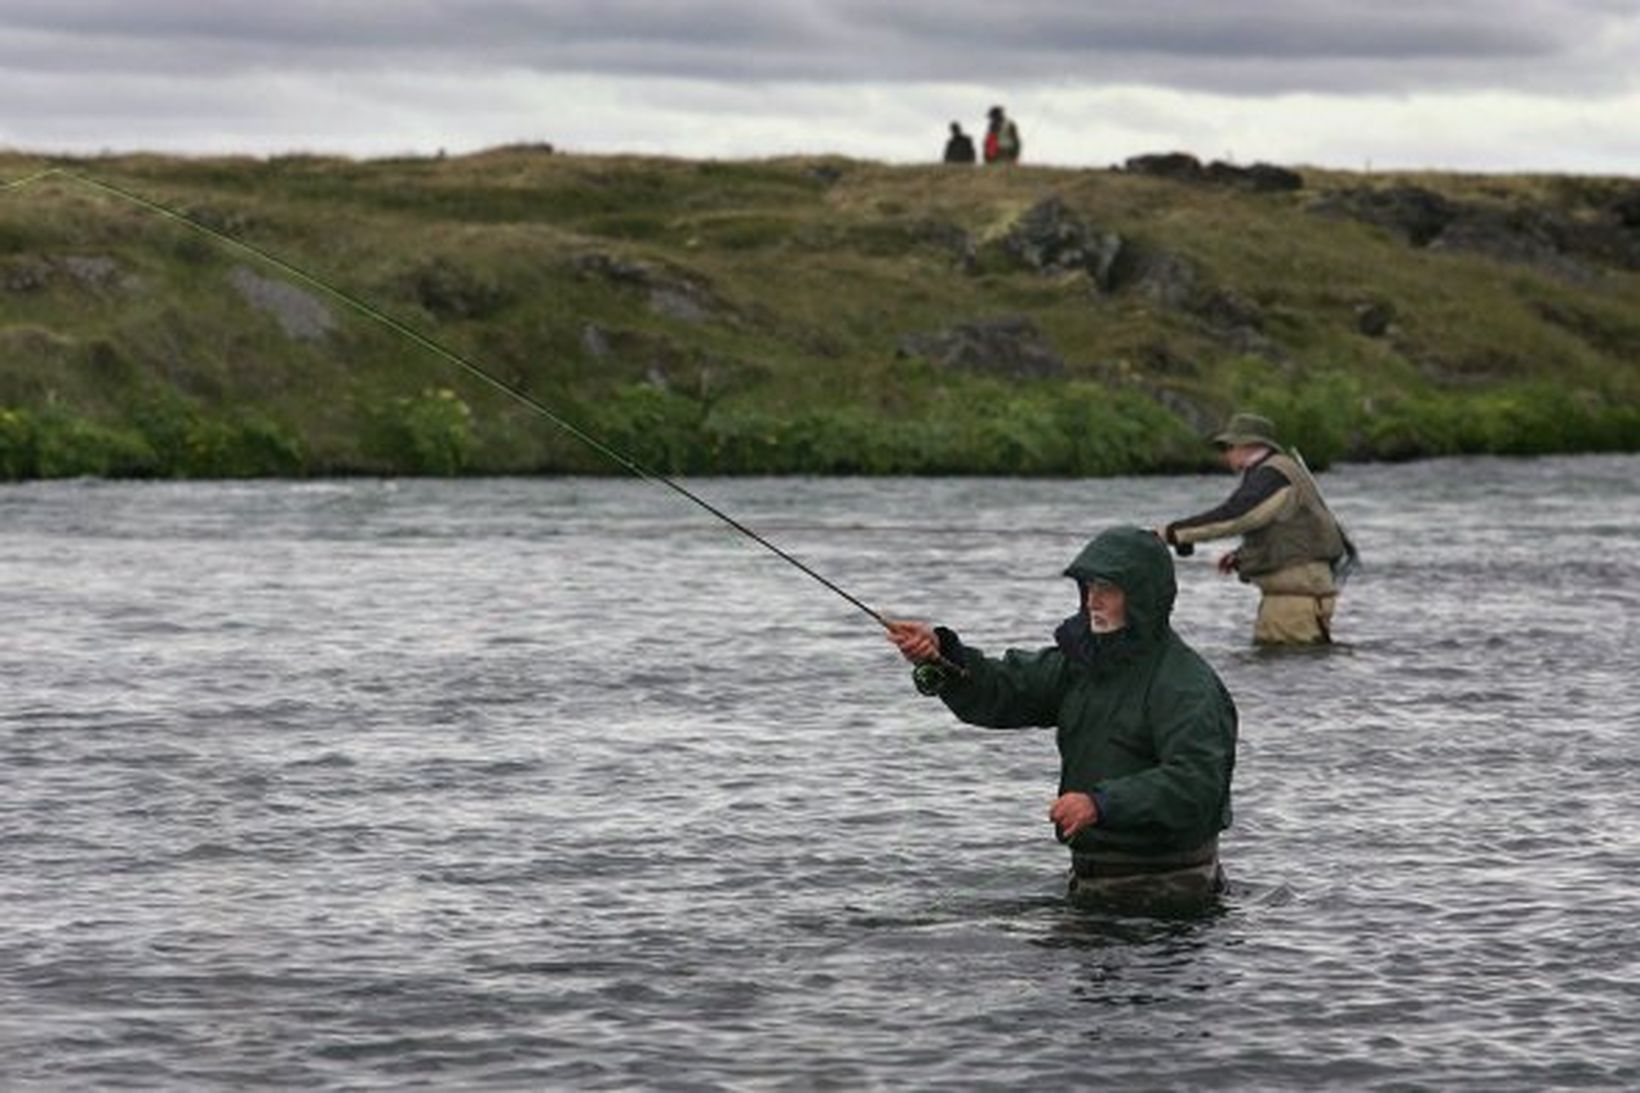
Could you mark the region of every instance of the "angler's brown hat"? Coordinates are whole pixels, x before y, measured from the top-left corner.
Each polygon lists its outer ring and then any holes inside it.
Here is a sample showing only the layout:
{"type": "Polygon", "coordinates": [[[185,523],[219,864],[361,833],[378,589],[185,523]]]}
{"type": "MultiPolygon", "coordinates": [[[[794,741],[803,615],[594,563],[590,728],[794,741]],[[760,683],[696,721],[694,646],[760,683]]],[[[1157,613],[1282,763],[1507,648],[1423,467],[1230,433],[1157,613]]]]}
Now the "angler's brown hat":
{"type": "Polygon", "coordinates": [[[1249,413],[1235,413],[1221,431],[1212,438],[1212,442],[1218,447],[1230,447],[1248,444],[1262,444],[1278,450],[1281,446],[1275,435],[1275,427],[1271,420],[1260,415],[1249,413]]]}

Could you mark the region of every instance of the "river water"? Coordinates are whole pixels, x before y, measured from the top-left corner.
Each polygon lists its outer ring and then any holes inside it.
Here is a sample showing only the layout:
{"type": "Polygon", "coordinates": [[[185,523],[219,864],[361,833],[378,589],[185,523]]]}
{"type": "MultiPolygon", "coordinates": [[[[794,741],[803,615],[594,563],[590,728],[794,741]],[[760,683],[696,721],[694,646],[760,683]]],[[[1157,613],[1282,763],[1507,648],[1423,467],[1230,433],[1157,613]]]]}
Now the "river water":
{"type": "MultiPolygon", "coordinates": [[[[28,484],[0,489],[0,680],[0,1084],[8,1089],[133,1088],[469,1089],[1312,1088],[1521,1090],[1640,1087],[1640,656],[1640,457],[1340,466],[1322,484],[1364,552],[1326,652],[1259,654],[1248,645],[1255,593],[1215,574],[1211,547],[1181,562],[1177,629],[1221,671],[1242,711],[1234,826],[1222,842],[1233,889],[1213,914],[1174,920],[1100,916],[1062,902],[1064,857],[1045,818],[1057,768],[1051,732],[973,730],[921,696],[872,622],[848,603],[664,489],[631,479],[28,484]]],[[[1154,523],[1216,504],[1231,478],[1079,480],[731,480],[690,485],[875,608],[950,624],[978,647],[1040,646],[1075,600],[1060,571],[1088,535],[1115,522],[1154,523]]]]}

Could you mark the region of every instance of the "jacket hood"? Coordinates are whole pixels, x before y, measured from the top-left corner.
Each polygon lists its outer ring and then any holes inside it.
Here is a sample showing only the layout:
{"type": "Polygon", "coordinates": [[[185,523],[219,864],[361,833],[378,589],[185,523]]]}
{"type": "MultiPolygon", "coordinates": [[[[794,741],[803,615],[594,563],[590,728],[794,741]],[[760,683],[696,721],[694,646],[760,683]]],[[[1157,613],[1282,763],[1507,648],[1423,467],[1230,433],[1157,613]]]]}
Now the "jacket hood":
{"type": "Polygon", "coordinates": [[[1177,591],[1172,558],[1165,544],[1151,531],[1132,526],[1119,526],[1104,531],[1088,543],[1064,572],[1078,583],[1078,615],[1086,616],[1083,591],[1086,582],[1097,578],[1119,586],[1125,594],[1128,627],[1142,644],[1149,644],[1163,637],[1168,629],[1177,591]]]}

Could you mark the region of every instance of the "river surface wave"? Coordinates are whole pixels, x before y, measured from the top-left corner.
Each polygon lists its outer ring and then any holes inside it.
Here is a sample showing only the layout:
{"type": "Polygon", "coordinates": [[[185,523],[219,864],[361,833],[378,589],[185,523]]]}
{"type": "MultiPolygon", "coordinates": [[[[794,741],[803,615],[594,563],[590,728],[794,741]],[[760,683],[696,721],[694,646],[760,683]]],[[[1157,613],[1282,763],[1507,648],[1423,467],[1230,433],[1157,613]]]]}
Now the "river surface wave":
{"type": "MultiPolygon", "coordinates": [[[[1214,914],[1176,920],[1098,916],[1063,903],[1064,856],[1045,819],[1057,768],[1051,732],[972,730],[920,695],[869,617],[669,492],[626,479],[29,485],[0,488],[0,565],[7,619],[0,641],[0,1076],[6,1088],[995,1088],[1518,1089],[1639,1087],[1640,657],[1640,458],[1593,457],[1340,467],[1322,481],[1366,559],[1341,601],[1332,650],[1278,655],[1249,647],[1255,593],[1214,573],[1211,546],[1180,562],[1176,628],[1221,671],[1242,712],[1234,823],[1222,845],[1234,888],[1214,914]]],[[[1075,601],[1061,570],[1088,536],[1113,522],[1153,524],[1216,504],[1233,482],[1212,476],[1096,481],[712,480],[689,485],[876,609],[945,623],[985,650],[1041,646],[1075,601]]]]}

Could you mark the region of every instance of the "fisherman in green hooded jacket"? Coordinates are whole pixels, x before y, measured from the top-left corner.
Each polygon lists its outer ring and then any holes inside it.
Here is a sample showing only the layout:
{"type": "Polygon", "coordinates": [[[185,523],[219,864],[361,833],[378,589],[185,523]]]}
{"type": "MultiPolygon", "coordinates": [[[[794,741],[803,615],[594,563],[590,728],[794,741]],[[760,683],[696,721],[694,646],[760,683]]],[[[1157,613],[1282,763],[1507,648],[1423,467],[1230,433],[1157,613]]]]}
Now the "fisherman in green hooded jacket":
{"type": "Polygon", "coordinates": [[[998,659],[964,644],[952,630],[912,621],[889,621],[889,638],[912,663],[918,690],[938,696],[963,722],[989,728],[1055,727],[1061,760],[1059,792],[1047,815],[1071,853],[1070,896],[1074,902],[1119,906],[1140,905],[1191,906],[1224,889],[1217,847],[1218,834],[1231,823],[1230,790],[1237,734],[1237,714],[1232,698],[1213,669],[1174,632],[1169,622],[1176,595],[1173,562],[1165,545],[1150,530],[1117,526],[1092,539],[1064,573],[1077,583],[1080,610],[1057,628],[1054,646],[1037,651],[1010,650],[998,659]]]}

